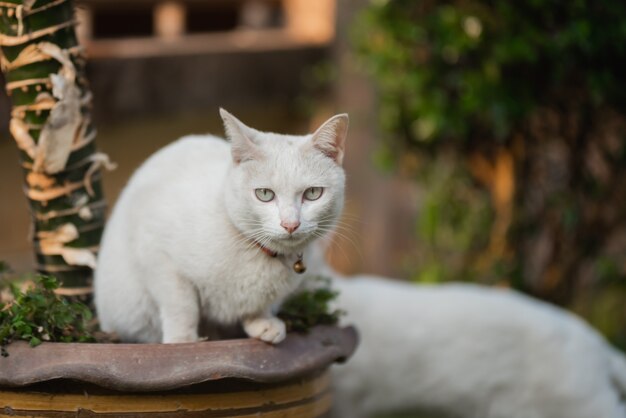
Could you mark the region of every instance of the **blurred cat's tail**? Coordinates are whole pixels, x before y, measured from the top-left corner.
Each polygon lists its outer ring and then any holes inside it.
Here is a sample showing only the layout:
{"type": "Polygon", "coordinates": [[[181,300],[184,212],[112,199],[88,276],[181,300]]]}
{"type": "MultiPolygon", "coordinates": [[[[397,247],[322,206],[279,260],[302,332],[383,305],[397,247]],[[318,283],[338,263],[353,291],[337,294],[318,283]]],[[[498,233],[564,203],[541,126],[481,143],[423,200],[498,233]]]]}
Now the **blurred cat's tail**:
{"type": "Polygon", "coordinates": [[[626,398],[626,359],[623,353],[615,349],[611,348],[610,357],[612,376],[613,381],[623,399],[626,398]]]}

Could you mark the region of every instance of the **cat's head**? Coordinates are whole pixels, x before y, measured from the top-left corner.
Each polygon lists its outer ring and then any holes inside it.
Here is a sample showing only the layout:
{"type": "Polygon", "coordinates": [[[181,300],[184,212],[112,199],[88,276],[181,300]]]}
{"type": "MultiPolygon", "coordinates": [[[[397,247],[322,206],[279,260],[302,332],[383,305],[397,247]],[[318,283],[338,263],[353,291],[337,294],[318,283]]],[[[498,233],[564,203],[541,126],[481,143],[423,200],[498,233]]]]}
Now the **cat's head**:
{"type": "Polygon", "coordinates": [[[345,142],[348,129],[348,114],[336,115],[328,120],[313,134],[298,136],[261,132],[247,126],[225,110],[220,109],[227,136],[231,143],[232,164],[225,190],[227,211],[232,222],[244,236],[270,250],[280,254],[288,254],[301,251],[309,242],[331,230],[340,215],[344,200],[345,176],[342,166],[345,142]]]}

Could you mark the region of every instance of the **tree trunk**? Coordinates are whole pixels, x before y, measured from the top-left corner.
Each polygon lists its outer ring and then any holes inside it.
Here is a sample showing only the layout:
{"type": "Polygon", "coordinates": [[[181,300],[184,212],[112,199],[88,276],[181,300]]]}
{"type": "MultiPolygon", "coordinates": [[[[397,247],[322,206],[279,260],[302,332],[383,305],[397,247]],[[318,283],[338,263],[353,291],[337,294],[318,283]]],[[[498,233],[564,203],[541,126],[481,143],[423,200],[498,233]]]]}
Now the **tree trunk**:
{"type": "Polygon", "coordinates": [[[0,4],[0,48],[2,52],[2,69],[6,82],[6,89],[12,103],[10,129],[20,151],[20,161],[24,174],[24,188],[29,204],[33,223],[32,234],[38,271],[55,276],[63,283],[62,295],[90,298],[92,275],[105,218],[105,205],[101,184],[101,168],[110,166],[107,156],[97,151],[94,140],[96,132],[91,122],[90,113],[91,96],[84,71],[85,59],[76,37],[73,2],[69,0],[2,0],[0,4]]]}

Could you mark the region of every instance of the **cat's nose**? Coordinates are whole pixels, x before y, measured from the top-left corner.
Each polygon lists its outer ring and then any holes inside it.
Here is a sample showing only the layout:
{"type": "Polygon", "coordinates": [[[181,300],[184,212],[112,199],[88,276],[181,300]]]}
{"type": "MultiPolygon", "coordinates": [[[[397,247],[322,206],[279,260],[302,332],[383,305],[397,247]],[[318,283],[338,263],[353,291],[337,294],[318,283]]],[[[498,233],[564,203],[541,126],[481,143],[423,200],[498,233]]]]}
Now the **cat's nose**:
{"type": "Polygon", "coordinates": [[[281,221],[281,226],[290,234],[291,234],[296,230],[297,230],[300,225],[300,222],[298,221],[291,222],[281,221]]]}

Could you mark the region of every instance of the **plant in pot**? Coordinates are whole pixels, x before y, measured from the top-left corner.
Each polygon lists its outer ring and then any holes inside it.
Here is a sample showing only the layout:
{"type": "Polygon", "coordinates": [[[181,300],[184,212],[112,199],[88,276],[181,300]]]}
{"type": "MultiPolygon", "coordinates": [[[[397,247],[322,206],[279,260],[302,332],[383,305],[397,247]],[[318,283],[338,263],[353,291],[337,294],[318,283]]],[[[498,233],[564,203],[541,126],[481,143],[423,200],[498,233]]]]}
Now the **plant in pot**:
{"type": "MultiPolygon", "coordinates": [[[[356,346],[354,329],[331,326],[312,327],[307,334],[290,334],[282,344],[272,346],[256,340],[246,339],[180,344],[131,344],[56,342],[91,340],[86,328],[90,313],[80,301],[90,301],[92,271],[104,223],[105,205],[101,185],[101,169],[112,167],[107,157],[95,148],[95,131],[90,118],[90,95],[84,71],[85,60],[75,35],[73,2],[67,0],[12,0],[0,2],[0,47],[3,55],[2,66],[12,104],[10,130],[18,146],[34,227],[33,237],[39,275],[32,285],[4,292],[12,299],[0,305],[2,345],[16,339],[4,349],[0,365],[0,415],[56,417],[84,415],[133,416],[275,416],[312,417],[326,414],[331,404],[328,368],[334,361],[347,358],[356,346]],[[54,275],[63,286],[58,288],[54,275]]],[[[301,315],[290,304],[284,312],[296,327],[317,322],[309,309],[330,294],[314,292],[300,299],[301,315]]]]}

